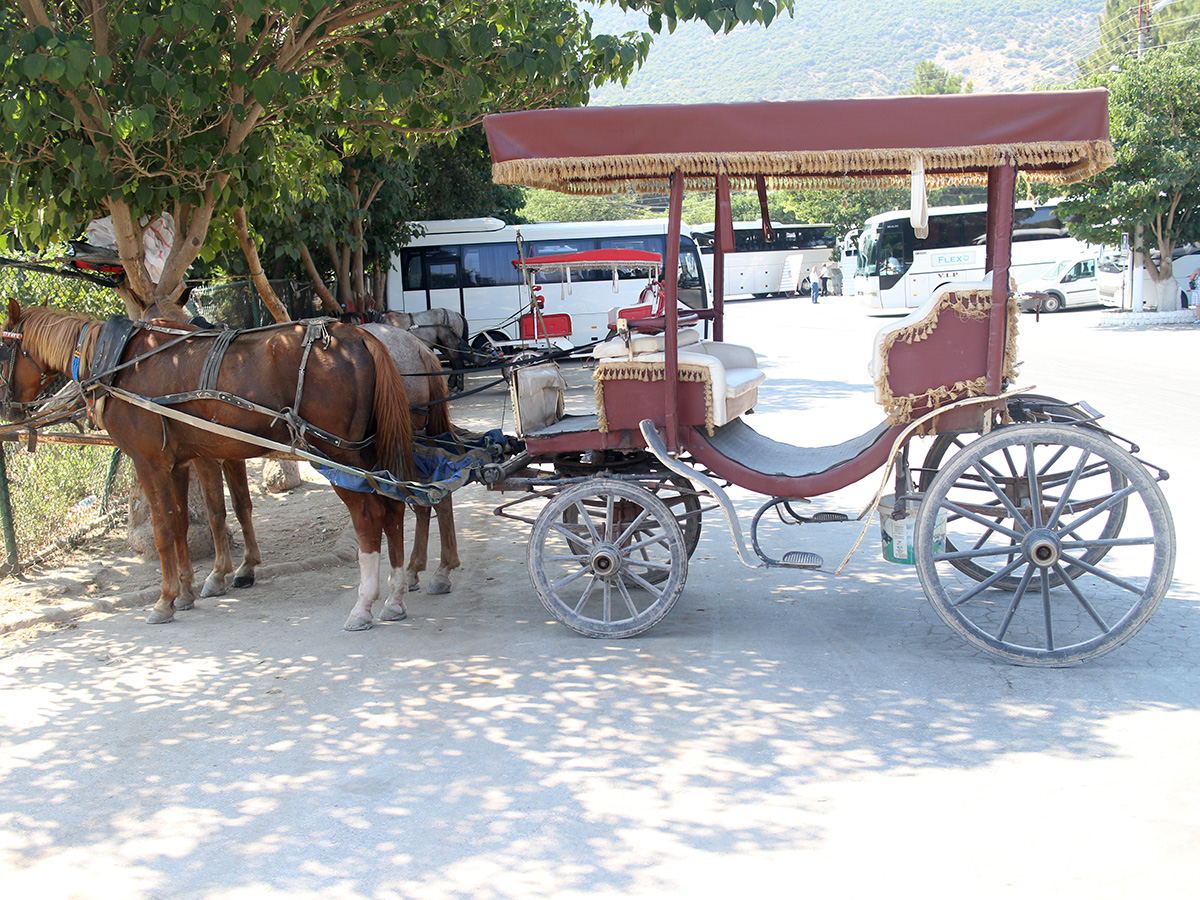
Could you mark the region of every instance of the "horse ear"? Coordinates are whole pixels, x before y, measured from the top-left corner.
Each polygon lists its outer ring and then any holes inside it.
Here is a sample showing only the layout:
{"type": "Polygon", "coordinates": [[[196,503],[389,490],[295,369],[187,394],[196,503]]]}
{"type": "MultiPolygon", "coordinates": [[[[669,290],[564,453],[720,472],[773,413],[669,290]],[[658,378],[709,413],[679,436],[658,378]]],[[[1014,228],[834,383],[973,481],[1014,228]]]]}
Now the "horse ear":
{"type": "Polygon", "coordinates": [[[10,297],[8,300],[8,308],[7,310],[9,321],[15,323],[20,319],[21,311],[18,301],[14,298],[10,297]]]}

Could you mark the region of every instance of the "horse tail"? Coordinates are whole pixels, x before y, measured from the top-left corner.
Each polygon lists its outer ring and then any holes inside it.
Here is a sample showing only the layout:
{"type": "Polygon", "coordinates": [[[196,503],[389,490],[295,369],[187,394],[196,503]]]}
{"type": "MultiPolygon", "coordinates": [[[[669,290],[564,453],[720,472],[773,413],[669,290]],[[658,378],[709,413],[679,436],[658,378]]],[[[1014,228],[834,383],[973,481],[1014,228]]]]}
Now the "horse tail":
{"type": "Polygon", "coordinates": [[[460,313],[458,317],[461,322],[460,336],[464,344],[468,344],[469,328],[468,321],[465,316],[460,313]]]}
{"type": "MultiPolygon", "coordinates": [[[[440,374],[427,375],[429,388],[429,398],[426,410],[427,417],[425,431],[426,435],[433,436],[449,433],[454,434],[450,419],[448,399],[450,394],[446,377],[440,374]]],[[[441,364],[436,354],[422,347],[420,356],[426,371],[435,372],[440,370],[441,364]]]]}
{"type": "Polygon", "coordinates": [[[363,332],[362,337],[374,363],[375,375],[375,388],[373,406],[376,446],[380,465],[392,473],[399,473],[402,480],[413,481],[416,473],[413,456],[412,429],[407,396],[402,379],[385,346],[371,334],[363,332]]]}

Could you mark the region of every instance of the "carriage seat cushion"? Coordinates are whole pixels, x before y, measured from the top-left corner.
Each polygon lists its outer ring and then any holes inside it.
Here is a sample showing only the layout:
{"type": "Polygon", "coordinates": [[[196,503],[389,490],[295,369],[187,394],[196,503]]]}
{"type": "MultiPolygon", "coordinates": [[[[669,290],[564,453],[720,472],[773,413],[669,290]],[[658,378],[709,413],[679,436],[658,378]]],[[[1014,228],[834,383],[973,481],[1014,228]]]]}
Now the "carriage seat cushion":
{"type": "MultiPolygon", "coordinates": [[[[634,356],[646,353],[662,353],[665,349],[665,336],[661,334],[632,334],[628,348],[622,338],[615,337],[595,345],[592,350],[592,357],[596,359],[605,359],[628,358],[631,349],[634,356]]],[[[696,328],[683,328],[678,333],[678,346],[682,347],[694,345],[700,342],[700,336],[696,328]]]]}
{"type": "MultiPolygon", "coordinates": [[[[714,428],[726,424],[754,407],[757,402],[758,388],[766,379],[765,373],[757,368],[757,357],[751,348],[740,345],[704,341],[689,345],[693,349],[681,350],[678,355],[678,364],[704,368],[707,372],[707,380],[711,390],[711,419],[714,428]]],[[[665,352],[637,354],[632,362],[656,366],[665,364],[665,352]]],[[[622,359],[601,360],[595,377],[604,380],[606,361],[621,366],[628,365],[622,359]]]]}

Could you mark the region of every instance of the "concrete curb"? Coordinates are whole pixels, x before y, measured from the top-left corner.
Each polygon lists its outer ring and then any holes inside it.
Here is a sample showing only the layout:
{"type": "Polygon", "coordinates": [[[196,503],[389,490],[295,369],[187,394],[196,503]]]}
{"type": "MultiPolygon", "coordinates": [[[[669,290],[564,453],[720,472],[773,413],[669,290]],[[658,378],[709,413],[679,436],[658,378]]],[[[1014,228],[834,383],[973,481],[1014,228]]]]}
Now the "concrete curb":
{"type": "Polygon", "coordinates": [[[1195,318],[1193,311],[1189,309],[1160,312],[1156,311],[1137,313],[1127,311],[1113,310],[1101,312],[1100,327],[1141,329],[1164,325],[1190,324],[1195,318]]]}
{"type": "MultiPolygon", "coordinates": [[[[156,587],[139,590],[126,595],[88,600],[67,600],[55,605],[47,605],[36,610],[0,615],[0,635],[12,633],[39,625],[66,622],[92,613],[113,612],[117,610],[151,605],[157,601],[160,591],[156,587]]],[[[335,567],[357,560],[357,539],[352,526],[347,526],[341,534],[333,551],[300,561],[293,561],[259,566],[256,571],[256,582],[298,574],[303,572],[335,567]]]]}

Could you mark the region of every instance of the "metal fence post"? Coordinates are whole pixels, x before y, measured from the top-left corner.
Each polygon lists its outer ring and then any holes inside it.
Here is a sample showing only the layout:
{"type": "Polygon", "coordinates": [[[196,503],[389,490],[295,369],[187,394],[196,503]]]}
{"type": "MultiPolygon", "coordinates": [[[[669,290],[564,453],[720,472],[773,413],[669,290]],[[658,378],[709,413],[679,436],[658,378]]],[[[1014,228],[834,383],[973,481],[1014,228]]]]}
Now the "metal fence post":
{"type": "Polygon", "coordinates": [[[17,574],[19,570],[19,562],[14,522],[8,486],[8,478],[6,462],[6,451],[0,446],[0,524],[3,530],[7,561],[5,566],[6,574],[17,574]]]}

